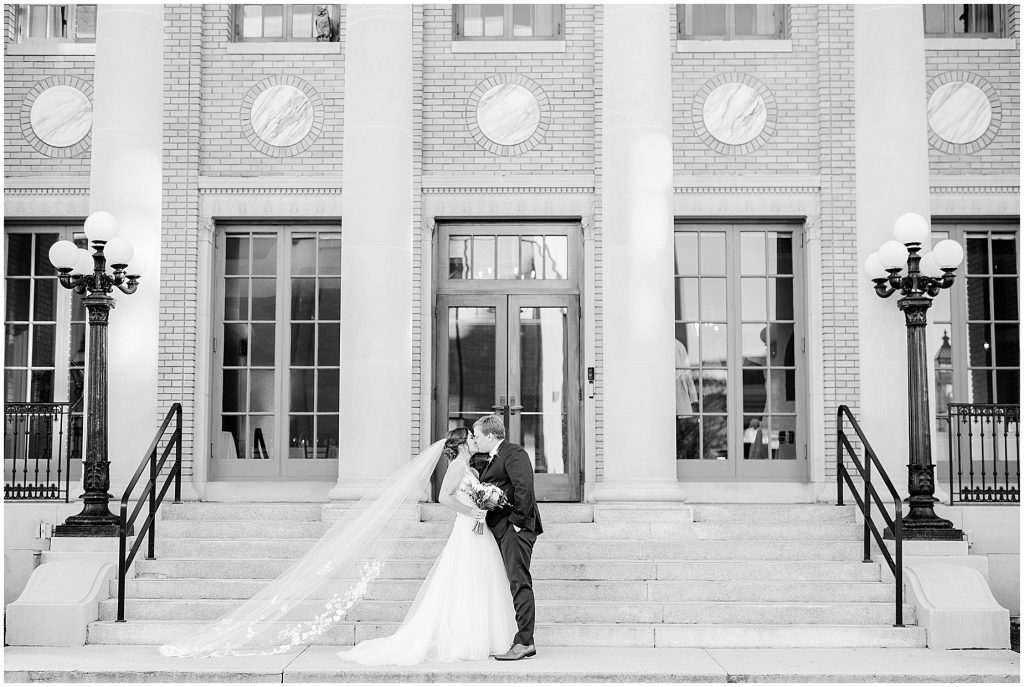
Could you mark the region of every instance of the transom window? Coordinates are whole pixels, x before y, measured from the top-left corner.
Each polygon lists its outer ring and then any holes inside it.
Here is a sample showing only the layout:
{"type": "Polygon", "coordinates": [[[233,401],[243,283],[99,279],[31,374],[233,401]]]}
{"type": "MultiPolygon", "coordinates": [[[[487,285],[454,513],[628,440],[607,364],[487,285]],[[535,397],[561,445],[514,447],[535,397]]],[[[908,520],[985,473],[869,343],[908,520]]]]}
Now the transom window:
{"type": "Polygon", "coordinates": [[[494,4],[465,4],[454,6],[454,32],[456,40],[512,40],[535,39],[563,39],[564,5],[494,4]]]}
{"type": "Polygon", "coordinates": [[[569,278],[569,239],[565,233],[540,233],[505,234],[485,233],[464,233],[454,228],[448,240],[448,280],[565,280],[569,278]]]}
{"type": "Polygon", "coordinates": [[[16,35],[18,43],[47,41],[52,42],[95,42],[96,22],[96,5],[38,5],[18,4],[17,8],[16,23],[16,35]]]}
{"type": "Polygon", "coordinates": [[[937,37],[1004,37],[1005,6],[994,4],[925,4],[923,7],[924,29],[926,36],[937,37]]]}
{"type": "Polygon", "coordinates": [[[786,5],[777,4],[688,4],[677,6],[678,28],[679,38],[684,40],[691,39],[781,39],[786,37],[786,5]]]}
{"type": "Polygon", "coordinates": [[[234,5],[235,41],[302,41],[335,42],[339,41],[339,29],[340,5],[268,4],[234,5]]]}

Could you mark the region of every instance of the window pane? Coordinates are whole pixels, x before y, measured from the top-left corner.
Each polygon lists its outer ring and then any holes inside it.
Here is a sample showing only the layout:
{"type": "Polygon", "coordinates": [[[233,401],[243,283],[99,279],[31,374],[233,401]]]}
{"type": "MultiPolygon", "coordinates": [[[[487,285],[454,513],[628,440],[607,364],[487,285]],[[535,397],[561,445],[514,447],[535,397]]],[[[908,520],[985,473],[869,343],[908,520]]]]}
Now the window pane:
{"type": "Polygon", "coordinates": [[[289,459],[308,460],[315,458],[314,427],[314,417],[310,415],[289,415],[289,459]]]}
{"type": "Polygon", "coordinates": [[[311,38],[313,35],[313,18],[312,5],[295,5],[291,7],[292,17],[292,28],[291,33],[292,37],[301,38],[311,38]]]}
{"type": "Polygon", "coordinates": [[[5,364],[8,366],[27,366],[28,362],[29,334],[29,325],[25,324],[7,324],[5,328],[5,364]]]}
{"type": "Polygon", "coordinates": [[[706,367],[725,367],[727,363],[728,348],[727,331],[727,324],[703,323],[700,328],[700,344],[701,364],[706,367]]]}
{"type": "Polygon", "coordinates": [[[529,37],[534,35],[533,26],[532,5],[517,4],[512,6],[513,37],[529,37]]]}
{"type": "Polygon", "coordinates": [[[969,236],[966,241],[966,249],[967,257],[966,261],[968,274],[989,274],[988,252],[989,246],[987,237],[969,236]]]}
{"type": "Polygon", "coordinates": [[[290,372],[290,403],[289,408],[291,412],[314,412],[315,384],[315,371],[311,369],[305,370],[293,368],[290,372]]]}
{"type": "Polygon", "coordinates": [[[742,232],[740,241],[741,259],[741,275],[762,275],[766,273],[766,260],[765,237],[762,232],[742,232]]]}
{"type": "Polygon", "coordinates": [[[675,323],[675,338],[678,344],[676,348],[676,367],[686,367],[699,364],[700,358],[699,343],[699,325],[693,321],[686,323],[675,323]]]}
{"type": "Polygon", "coordinates": [[[243,275],[249,273],[249,238],[242,236],[227,236],[226,241],[225,254],[226,258],[225,269],[226,274],[233,275],[243,275]]]}
{"type": "Polygon", "coordinates": [[[944,21],[945,6],[940,4],[924,4],[924,13],[925,33],[932,34],[943,34],[945,31],[945,19],[944,21]]]}
{"type": "Polygon", "coordinates": [[[340,324],[318,324],[318,343],[317,364],[321,366],[334,366],[339,364],[340,354],[340,324]]]}
{"type": "Polygon", "coordinates": [[[742,324],[742,345],[743,365],[763,367],[768,363],[768,348],[766,342],[767,327],[762,323],[742,324]]]}
{"type": "Polygon", "coordinates": [[[56,276],[56,269],[50,261],[48,256],[50,248],[56,243],[59,237],[57,234],[35,234],[36,243],[35,252],[35,276],[56,276]]]}
{"type": "Polygon", "coordinates": [[[31,402],[53,402],[54,398],[54,385],[53,387],[54,373],[52,370],[37,370],[31,372],[31,402]]]}
{"type": "Polygon", "coordinates": [[[5,369],[5,401],[12,402],[26,402],[28,399],[28,374],[27,370],[19,370],[5,369]]]}
{"type": "Polygon", "coordinates": [[[30,309],[30,297],[31,281],[28,279],[6,279],[7,289],[6,320],[11,321],[28,321],[30,309]]]}
{"type": "Polygon", "coordinates": [[[983,404],[992,402],[992,370],[971,370],[969,377],[970,386],[968,403],[972,403],[983,404]]]}
{"type": "Polygon", "coordinates": [[[700,319],[705,322],[714,321],[727,321],[727,303],[726,298],[727,280],[723,278],[706,278],[701,280],[700,293],[700,319]]]}
{"type": "Polygon", "coordinates": [[[794,312],[793,278],[773,278],[768,280],[768,314],[770,320],[794,320],[794,312]]]}
{"type": "Polygon", "coordinates": [[[756,320],[763,321],[767,319],[766,303],[767,295],[767,284],[765,278],[742,278],[741,283],[741,298],[742,302],[741,313],[743,320],[756,320]]]}
{"type": "Polygon", "coordinates": [[[519,278],[519,272],[520,262],[518,253],[519,243],[519,237],[515,236],[499,236],[497,239],[497,279],[514,279],[519,278]]]}
{"type": "Polygon", "coordinates": [[[225,293],[224,320],[244,320],[249,318],[249,297],[248,293],[249,283],[247,279],[229,278],[225,278],[225,293]]]}
{"type": "Polygon", "coordinates": [[[704,23],[704,28],[703,35],[710,36],[718,36],[723,37],[727,35],[727,28],[726,15],[727,5],[703,5],[704,23]]]}
{"type": "Polygon", "coordinates": [[[242,36],[248,38],[259,38],[263,36],[262,7],[259,5],[243,5],[242,10],[243,14],[242,23],[242,36]]]}
{"type": "Polygon", "coordinates": [[[316,453],[317,458],[335,460],[338,458],[338,442],[339,433],[338,428],[339,424],[337,415],[319,415],[318,413],[316,423],[317,450],[316,453]]]}
{"type": "Polygon", "coordinates": [[[728,420],[726,415],[705,416],[701,418],[703,429],[703,460],[728,460],[728,420]]]}
{"type": "Polygon", "coordinates": [[[484,28],[483,35],[487,37],[500,37],[504,35],[504,5],[483,5],[481,8],[484,28]]]}
{"type": "Polygon", "coordinates": [[[316,291],[316,278],[292,278],[291,283],[291,320],[311,320],[315,319],[316,291]]]}
{"type": "Polygon", "coordinates": [[[251,324],[253,338],[251,348],[251,365],[258,366],[270,367],[274,365],[275,340],[275,324],[251,324]]]}
{"type": "Polygon", "coordinates": [[[726,271],[725,233],[702,232],[700,236],[700,264],[701,274],[706,275],[713,274],[724,275],[726,271]]]}
{"type": "Polygon", "coordinates": [[[247,391],[246,386],[247,374],[245,370],[223,370],[223,391],[222,412],[243,412],[246,410],[245,405],[247,398],[247,391]]]}
{"type": "Polygon", "coordinates": [[[482,5],[476,4],[466,4],[462,6],[463,18],[462,35],[468,37],[479,37],[483,35],[483,28],[482,5]]]}
{"type": "Polygon", "coordinates": [[[762,336],[768,336],[770,345],[769,354],[769,361],[772,366],[795,366],[795,332],[793,324],[773,323],[762,336]]]}
{"type": "Polygon", "coordinates": [[[993,290],[994,320],[1018,320],[1018,298],[1017,287],[1018,281],[1016,277],[992,278],[993,290]]]}
{"type": "Polygon", "coordinates": [[[52,322],[56,321],[57,297],[57,291],[58,285],[56,279],[35,279],[34,284],[35,289],[33,314],[34,320],[52,322]]]}
{"type": "Polygon", "coordinates": [[[523,279],[544,279],[544,236],[520,236],[520,246],[521,274],[523,279]]]}
{"type": "Polygon", "coordinates": [[[696,275],[698,272],[698,235],[694,232],[675,232],[675,269],[677,275],[696,275]]]}
{"type": "Polygon", "coordinates": [[[994,235],[991,237],[992,243],[993,274],[1017,274],[1016,253],[1016,237],[1009,235],[994,235]]]}
{"type": "Polygon", "coordinates": [[[340,236],[334,235],[325,236],[321,235],[319,240],[318,255],[318,266],[319,274],[324,275],[339,275],[341,272],[341,241],[340,236]]]}
{"type": "Polygon", "coordinates": [[[283,29],[283,5],[266,5],[263,7],[264,29],[264,37],[269,38],[279,38],[284,36],[283,29]]]}
{"type": "Polygon", "coordinates": [[[768,253],[769,267],[769,272],[773,274],[788,275],[793,275],[793,238],[791,234],[783,234],[771,232],[768,235],[769,255],[768,253]]]}
{"type": "Polygon", "coordinates": [[[252,320],[272,321],[276,319],[276,280],[272,278],[255,278],[251,280],[252,298],[252,320]]]}
{"type": "Polygon", "coordinates": [[[564,236],[545,236],[545,279],[566,279],[568,276],[568,237],[564,236]]]}
{"type": "Polygon", "coordinates": [[[1008,370],[1002,369],[997,371],[996,376],[996,402],[1007,404],[1020,404],[1020,375],[1019,370],[1008,370]]]}
{"type": "Polygon", "coordinates": [[[675,320],[696,320],[700,318],[698,308],[698,278],[680,278],[676,279],[675,316],[675,320]]]}
{"type": "Polygon", "coordinates": [[[319,294],[319,304],[318,319],[325,320],[335,320],[340,319],[340,298],[341,282],[340,278],[318,278],[319,294]]]}
{"type": "Polygon", "coordinates": [[[676,460],[695,460],[700,458],[700,416],[692,415],[677,417],[676,460]]]}
{"type": "Polygon", "coordinates": [[[29,6],[29,37],[36,39],[43,39],[48,37],[47,26],[47,18],[49,8],[45,5],[29,6]]]}
{"type": "Polygon", "coordinates": [[[29,276],[32,262],[32,234],[24,233],[9,234],[7,238],[7,259],[6,276],[29,276]]]}
{"type": "Polygon", "coordinates": [[[291,345],[290,364],[294,366],[311,366],[315,364],[314,358],[315,350],[315,336],[316,324],[291,324],[291,345]]]}
{"type": "Polygon", "coordinates": [[[76,8],[76,34],[78,39],[95,39],[96,19],[96,5],[78,5],[76,8]]]}
{"type": "Polygon", "coordinates": [[[995,364],[999,366],[1016,367],[1020,363],[1019,340],[1019,325],[997,324],[994,326],[995,342],[995,364]]]}
{"type": "Polygon", "coordinates": [[[538,37],[554,37],[558,35],[558,24],[557,20],[560,15],[561,5],[548,5],[533,5],[533,27],[534,35],[538,37]]]}
{"type": "Polygon", "coordinates": [[[320,412],[337,412],[339,405],[339,392],[340,386],[338,370],[318,370],[317,393],[317,410],[320,412]]]}
{"type": "Polygon", "coordinates": [[[449,238],[449,279],[467,279],[471,278],[472,263],[470,249],[470,237],[460,236],[454,236],[449,238]]]}
{"type": "Polygon", "coordinates": [[[473,264],[473,279],[494,279],[495,251],[495,236],[475,236],[473,239],[474,253],[473,264]]]}
{"type": "Polygon", "coordinates": [[[766,370],[758,368],[744,368],[742,372],[743,386],[743,413],[755,413],[761,415],[766,414],[768,409],[767,402],[768,395],[767,388],[768,374],[766,370]]]}
{"type": "Polygon", "coordinates": [[[294,237],[291,241],[291,273],[294,275],[309,274],[316,274],[316,237],[312,236],[304,236],[302,237],[294,237]]]}
{"type": "Polygon", "coordinates": [[[968,342],[969,364],[972,367],[988,366],[992,364],[990,325],[986,324],[972,324],[968,326],[968,342]]]}
{"type": "Polygon", "coordinates": [[[252,274],[259,275],[275,275],[277,272],[277,241],[276,237],[261,237],[257,236],[252,238],[252,257],[253,261],[252,268],[252,274]]]}
{"type": "Polygon", "coordinates": [[[751,36],[756,34],[756,19],[755,15],[756,5],[746,4],[736,4],[734,7],[735,20],[734,21],[734,33],[738,36],[751,36]]]}
{"type": "Polygon", "coordinates": [[[701,373],[701,386],[700,391],[702,399],[701,409],[705,413],[727,413],[727,370],[711,370],[703,369],[701,373]]]}
{"type": "Polygon", "coordinates": [[[272,370],[250,370],[250,411],[255,412],[273,412],[274,408],[274,378],[275,372],[272,370]]]}
{"type": "Polygon", "coordinates": [[[224,324],[223,361],[224,366],[243,366],[247,364],[249,353],[248,326],[244,324],[224,324]]]}
{"type": "Polygon", "coordinates": [[[252,434],[251,441],[250,458],[257,460],[268,460],[272,458],[270,452],[274,450],[275,444],[275,434],[274,430],[275,416],[249,416],[249,427],[252,434]]]}
{"type": "Polygon", "coordinates": [[[967,311],[969,320],[986,320],[990,318],[989,297],[989,280],[986,278],[966,278],[967,286],[966,285],[967,296],[967,311]]]}

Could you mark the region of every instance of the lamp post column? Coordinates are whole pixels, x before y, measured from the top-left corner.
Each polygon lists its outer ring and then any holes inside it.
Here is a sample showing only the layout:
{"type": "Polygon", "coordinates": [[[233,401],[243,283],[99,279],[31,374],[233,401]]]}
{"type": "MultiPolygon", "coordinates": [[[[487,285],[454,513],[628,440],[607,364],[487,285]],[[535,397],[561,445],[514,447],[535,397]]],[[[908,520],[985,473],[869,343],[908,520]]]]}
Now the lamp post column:
{"type": "Polygon", "coordinates": [[[55,527],[56,536],[117,536],[119,531],[118,517],[109,511],[108,503],[112,496],[108,491],[110,486],[107,421],[108,417],[107,394],[108,389],[107,376],[108,330],[109,314],[115,303],[113,298],[104,294],[93,294],[82,299],[87,310],[89,323],[88,383],[88,409],[86,432],[86,446],[83,483],[84,491],[82,498],[84,507],[81,513],[67,518],[64,524],[55,527]]]}

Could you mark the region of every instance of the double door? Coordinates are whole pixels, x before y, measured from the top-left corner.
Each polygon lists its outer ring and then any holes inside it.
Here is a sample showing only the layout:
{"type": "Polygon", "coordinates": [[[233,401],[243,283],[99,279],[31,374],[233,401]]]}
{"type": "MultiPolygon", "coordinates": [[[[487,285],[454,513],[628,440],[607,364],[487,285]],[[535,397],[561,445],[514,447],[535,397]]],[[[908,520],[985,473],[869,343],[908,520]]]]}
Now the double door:
{"type": "Polygon", "coordinates": [[[505,422],[508,441],[524,446],[534,465],[535,490],[539,501],[579,501],[582,489],[580,422],[581,394],[579,364],[579,297],[574,294],[494,294],[439,295],[437,302],[437,370],[435,394],[436,436],[440,436],[456,426],[471,427],[478,418],[493,412],[505,422]]]}

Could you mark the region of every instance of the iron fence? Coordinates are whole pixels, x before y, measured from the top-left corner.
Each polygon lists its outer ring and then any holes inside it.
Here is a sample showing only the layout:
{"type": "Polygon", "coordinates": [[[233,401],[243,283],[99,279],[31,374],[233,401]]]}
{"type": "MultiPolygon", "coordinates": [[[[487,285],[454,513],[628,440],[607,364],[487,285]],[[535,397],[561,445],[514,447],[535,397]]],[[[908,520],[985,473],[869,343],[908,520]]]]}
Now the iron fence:
{"type": "Polygon", "coordinates": [[[950,403],[948,407],[947,422],[949,453],[950,505],[957,503],[977,503],[994,504],[1019,503],[1020,491],[1019,452],[1019,405],[1003,404],[970,404],[950,403]]]}
{"type": "Polygon", "coordinates": [[[4,452],[4,500],[69,500],[71,461],[81,458],[82,416],[74,413],[78,403],[35,402],[31,403],[5,403],[4,452]]]}

